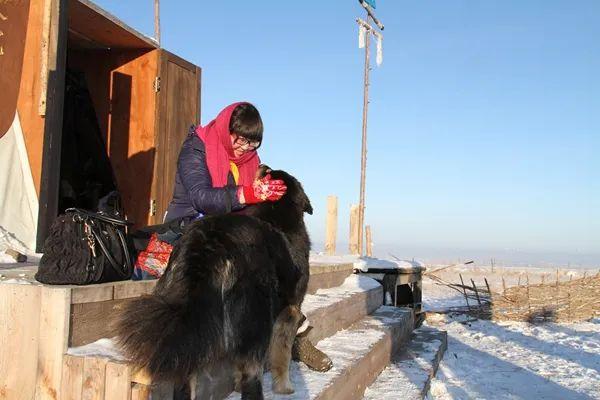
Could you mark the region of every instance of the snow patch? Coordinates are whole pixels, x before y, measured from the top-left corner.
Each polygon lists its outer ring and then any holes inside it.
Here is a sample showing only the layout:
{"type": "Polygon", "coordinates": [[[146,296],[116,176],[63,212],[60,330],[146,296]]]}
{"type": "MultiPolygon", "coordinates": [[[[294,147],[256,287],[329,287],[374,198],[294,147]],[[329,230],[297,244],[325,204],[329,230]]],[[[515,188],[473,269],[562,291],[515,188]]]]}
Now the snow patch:
{"type": "Polygon", "coordinates": [[[342,286],[326,289],[320,289],[314,294],[310,294],[305,296],[302,306],[302,312],[307,315],[315,310],[326,307],[350,297],[358,293],[365,292],[376,289],[381,286],[376,280],[359,275],[354,274],[347,277],[342,286]]]}
{"type": "Polygon", "coordinates": [[[420,269],[426,267],[423,263],[413,260],[392,260],[369,257],[360,257],[357,255],[336,255],[332,256],[321,253],[310,253],[310,264],[353,264],[354,269],[359,270],[363,272],[367,272],[371,269],[407,269],[418,268],[420,269]]]}
{"type": "Polygon", "coordinates": [[[92,343],[82,346],[68,348],[67,354],[75,356],[84,356],[108,358],[112,360],[120,361],[124,361],[125,359],[123,355],[117,346],[115,340],[111,338],[102,338],[92,343]]]}

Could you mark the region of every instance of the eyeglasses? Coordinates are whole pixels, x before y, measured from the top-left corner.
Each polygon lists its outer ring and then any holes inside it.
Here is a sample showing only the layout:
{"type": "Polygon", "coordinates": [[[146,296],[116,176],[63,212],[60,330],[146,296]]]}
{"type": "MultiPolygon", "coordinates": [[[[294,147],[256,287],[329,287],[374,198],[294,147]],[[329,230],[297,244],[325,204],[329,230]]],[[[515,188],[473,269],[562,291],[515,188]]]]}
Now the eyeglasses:
{"type": "Polygon", "coordinates": [[[234,142],[234,143],[239,145],[241,147],[245,147],[249,149],[255,150],[260,147],[261,143],[260,141],[251,141],[246,138],[241,136],[237,136],[234,142]]]}

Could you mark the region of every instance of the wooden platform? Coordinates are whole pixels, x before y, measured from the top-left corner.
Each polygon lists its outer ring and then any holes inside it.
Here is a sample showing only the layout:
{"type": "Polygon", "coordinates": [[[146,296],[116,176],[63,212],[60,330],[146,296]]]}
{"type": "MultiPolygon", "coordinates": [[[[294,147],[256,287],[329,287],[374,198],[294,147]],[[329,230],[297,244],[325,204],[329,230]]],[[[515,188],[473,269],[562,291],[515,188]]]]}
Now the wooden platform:
{"type": "MultiPolygon", "coordinates": [[[[74,392],[87,394],[81,398],[107,399],[146,398],[152,390],[169,390],[161,387],[146,387],[149,383],[143,375],[137,374],[127,365],[120,362],[94,357],[76,357],[66,356],[68,348],[92,343],[101,338],[111,336],[111,321],[123,304],[132,299],[151,292],[157,281],[129,281],[83,286],[64,285],[60,286],[43,285],[33,279],[37,266],[14,264],[0,269],[0,361],[0,374],[3,378],[0,388],[0,399],[59,399],[80,398],[71,396],[74,392]]],[[[353,271],[352,264],[318,264],[311,266],[309,285],[313,291],[340,285],[353,271]]]]}
{"type": "MultiPolygon", "coordinates": [[[[108,338],[112,336],[111,321],[125,303],[152,291],[157,281],[128,281],[85,286],[52,286],[40,284],[33,279],[36,269],[35,265],[12,264],[0,268],[0,349],[0,374],[3,378],[0,388],[0,399],[57,399],[142,400],[153,399],[172,400],[173,384],[152,382],[147,375],[127,364],[108,338]],[[92,346],[100,346],[103,342],[108,345],[97,351],[87,351],[92,346]],[[86,352],[78,350],[79,346],[86,346],[86,352]]],[[[385,291],[402,284],[420,285],[421,270],[402,271],[391,279],[386,275],[354,274],[354,263],[313,263],[310,270],[309,291],[302,308],[314,328],[308,337],[334,359],[334,368],[326,374],[314,373],[298,362],[291,365],[297,392],[291,399],[359,399],[397,352],[406,346],[418,315],[415,308],[382,307],[385,291]],[[364,351],[356,354],[356,345],[364,347],[364,351]],[[381,279],[382,286],[368,276],[381,279]]],[[[214,369],[198,377],[195,393],[201,398],[224,398],[230,396],[233,386],[230,369],[223,365],[215,365],[214,369]]],[[[265,388],[268,397],[269,377],[265,376],[265,388]]],[[[392,367],[389,380],[394,380],[392,367]]]]}

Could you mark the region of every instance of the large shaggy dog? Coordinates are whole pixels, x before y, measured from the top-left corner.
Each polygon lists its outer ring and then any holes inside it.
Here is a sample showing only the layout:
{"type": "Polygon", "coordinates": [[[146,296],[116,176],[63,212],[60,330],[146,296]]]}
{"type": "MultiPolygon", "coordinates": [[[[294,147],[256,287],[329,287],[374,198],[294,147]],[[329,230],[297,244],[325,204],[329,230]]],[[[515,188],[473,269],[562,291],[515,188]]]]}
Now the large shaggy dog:
{"type": "Polygon", "coordinates": [[[244,214],[231,214],[204,218],[192,224],[174,248],[167,269],[151,295],[133,301],[126,307],[117,324],[118,335],[121,346],[132,363],[146,370],[156,380],[170,380],[183,383],[212,364],[224,360],[232,361],[243,399],[262,399],[262,372],[268,353],[273,380],[273,390],[278,393],[292,393],[293,389],[288,376],[291,349],[301,315],[300,306],[306,293],[309,271],[308,262],[310,243],[303,219],[303,212],[312,213],[312,207],[300,183],[292,176],[282,171],[270,171],[272,178],[284,180],[288,188],[286,193],[278,202],[267,202],[245,208],[244,214]]]}

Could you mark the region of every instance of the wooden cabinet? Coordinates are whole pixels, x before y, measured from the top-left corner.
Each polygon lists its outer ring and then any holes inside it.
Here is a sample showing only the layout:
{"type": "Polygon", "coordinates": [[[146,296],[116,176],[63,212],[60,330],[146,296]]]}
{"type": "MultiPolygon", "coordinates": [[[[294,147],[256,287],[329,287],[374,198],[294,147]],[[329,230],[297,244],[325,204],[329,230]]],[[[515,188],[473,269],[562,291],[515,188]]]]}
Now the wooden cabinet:
{"type": "Polygon", "coordinates": [[[40,33],[50,23],[50,55],[45,55],[37,41],[28,34],[21,87],[27,87],[19,93],[21,106],[19,110],[32,172],[40,203],[37,246],[40,251],[48,230],[58,211],[57,200],[60,181],[60,148],[64,95],[64,75],[68,69],[83,72],[98,120],[98,125],[108,153],[127,216],[138,226],[161,223],[173,192],[175,173],[179,148],[190,126],[200,122],[200,101],[201,71],[199,67],[159,47],[154,40],[145,36],[87,0],[31,0],[27,32],[40,33]],[[44,56],[56,61],[47,75],[32,67],[28,60],[35,60],[36,68],[44,56]],[[47,115],[40,115],[37,106],[43,97],[47,115]],[[49,18],[43,11],[49,4],[53,11],[49,18]]]}

